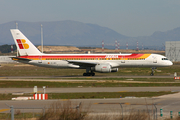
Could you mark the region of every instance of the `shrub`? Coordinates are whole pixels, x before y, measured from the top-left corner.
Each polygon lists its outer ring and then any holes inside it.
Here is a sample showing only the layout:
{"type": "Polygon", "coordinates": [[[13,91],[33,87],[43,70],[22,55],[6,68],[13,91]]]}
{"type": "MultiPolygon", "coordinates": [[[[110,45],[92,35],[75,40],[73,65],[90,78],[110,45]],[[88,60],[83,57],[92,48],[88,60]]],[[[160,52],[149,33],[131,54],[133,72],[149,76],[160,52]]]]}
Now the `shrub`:
{"type": "Polygon", "coordinates": [[[55,102],[52,104],[50,106],[46,111],[45,114],[40,117],[39,120],[83,120],[87,114],[87,112],[83,112],[82,109],[82,105],[79,105],[79,108],[78,108],[74,106],[73,107],[70,101],[66,101],[68,102],[55,102]]]}

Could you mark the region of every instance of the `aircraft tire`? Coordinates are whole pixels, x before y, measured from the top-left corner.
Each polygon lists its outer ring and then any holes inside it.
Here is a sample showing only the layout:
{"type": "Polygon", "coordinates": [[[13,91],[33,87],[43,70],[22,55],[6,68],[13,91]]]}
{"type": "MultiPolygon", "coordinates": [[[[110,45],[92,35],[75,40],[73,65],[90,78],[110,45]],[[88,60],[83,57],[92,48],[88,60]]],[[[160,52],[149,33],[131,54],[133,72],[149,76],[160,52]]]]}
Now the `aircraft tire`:
{"type": "Polygon", "coordinates": [[[154,74],[152,73],[149,75],[154,76],[154,74]]]}
{"type": "Polygon", "coordinates": [[[83,76],[95,76],[95,73],[83,73],[83,76]]]}
{"type": "Polygon", "coordinates": [[[95,73],[90,74],[93,76],[95,76],[95,73]]]}
{"type": "Polygon", "coordinates": [[[83,73],[83,76],[87,76],[87,73],[83,73]]]}

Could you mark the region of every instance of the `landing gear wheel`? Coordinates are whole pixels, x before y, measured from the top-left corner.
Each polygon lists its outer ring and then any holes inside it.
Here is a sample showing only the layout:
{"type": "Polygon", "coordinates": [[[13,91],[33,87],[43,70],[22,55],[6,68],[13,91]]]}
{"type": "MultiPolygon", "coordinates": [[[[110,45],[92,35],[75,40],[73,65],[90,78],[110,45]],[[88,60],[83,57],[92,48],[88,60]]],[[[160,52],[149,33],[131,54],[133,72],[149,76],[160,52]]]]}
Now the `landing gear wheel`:
{"type": "Polygon", "coordinates": [[[87,76],[91,76],[91,73],[87,73],[87,76]]]}
{"type": "Polygon", "coordinates": [[[156,67],[152,67],[152,71],[150,75],[153,76],[154,76],[154,74],[156,67]]]}
{"type": "Polygon", "coordinates": [[[86,70],[85,74],[84,72],[83,75],[84,76],[95,76],[95,74],[91,69],[91,67],[87,67],[86,70]]]}
{"type": "Polygon", "coordinates": [[[83,73],[83,76],[95,76],[95,73],[83,73]]]}
{"type": "Polygon", "coordinates": [[[83,76],[91,76],[91,73],[83,73],[83,76]]]}
{"type": "Polygon", "coordinates": [[[91,73],[92,76],[95,76],[95,73],[91,73]]]}
{"type": "Polygon", "coordinates": [[[149,74],[152,76],[154,76],[154,73],[149,74]]]}
{"type": "Polygon", "coordinates": [[[87,73],[83,73],[83,76],[87,76],[87,73]]]}

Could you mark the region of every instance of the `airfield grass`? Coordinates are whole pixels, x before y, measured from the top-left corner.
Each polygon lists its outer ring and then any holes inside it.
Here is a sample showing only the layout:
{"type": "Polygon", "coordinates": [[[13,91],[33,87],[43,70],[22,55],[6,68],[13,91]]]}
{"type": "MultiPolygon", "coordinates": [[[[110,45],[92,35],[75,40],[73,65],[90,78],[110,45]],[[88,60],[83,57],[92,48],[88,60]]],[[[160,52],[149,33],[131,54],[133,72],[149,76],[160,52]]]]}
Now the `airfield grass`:
{"type": "Polygon", "coordinates": [[[83,78],[63,78],[64,80],[68,79],[73,80],[95,80],[99,82],[107,81],[108,82],[114,82],[129,81],[139,81],[143,82],[141,81],[146,82],[180,82],[180,80],[175,80],[173,76],[171,77],[173,78],[118,78],[114,77],[102,78],[95,78],[91,77],[83,78]]]}
{"type": "MultiPolygon", "coordinates": [[[[17,63],[15,64],[2,64],[0,68],[0,76],[82,76],[82,74],[86,71],[83,69],[63,69],[47,68],[34,66],[25,64],[17,63]]],[[[137,76],[141,75],[145,76],[150,75],[151,71],[151,68],[119,68],[118,72],[108,73],[96,73],[97,76],[119,76],[128,75],[137,76]]],[[[178,64],[168,67],[158,68],[156,72],[155,71],[155,75],[173,75],[175,71],[176,72],[178,73],[176,74],[180,74],[180,65],[178,64]]]]}
{"type": "MultiPolygon", "coordinates": [[[[15,110],[14,118],[15,120],[19,119],[20,120],[28,119],[29,120],[36,120],[40,117],[38,116],[41,116],[41,113],[21,113],[21,112],[19,109],[20,112],[18,113],[17,114],[15,110]],[[37,119],[32,119],[32,118],[36,118],[37,119]]],[[[11,117],[10,113],[0,113],[0,119],[3,120],[10,120],[11,118],[11,117]]]]}
{"type": "Polygon", "coordinates": [[[180,83],[154,83],[156,82],[150,83],[126,83],[110,82],[48,82],[32,81],[0,81],[0,88],[34,88],[34,86],[43,87],[41,86],[46,86],[48,91],[48,88],[58,88],[79,87],[79,86],[84,87],[91,87],[93,90],[93,87],[153,87],[170,86],[180,86],[180,83]]]}
{"type": "MultiPolygon", "coordinates": [[[[48,93],[48,99],[94,99],[98,98],[102,99],[107,98],[121,98],[121,97],[123,98],[128,96],[139,97],[148,97],[159,96],[163,95],[176,93],[177,92],[165,91],[162,91],[158,92],[98,92],[82,93],[48,93]]],[[[31,93],[29,94],[27,93],[23,95],[13,95],[10,93],[8,94],[0,94],[0,100],[10,100],[15,97],[29,97],[31,96],[32,98],[33,94],[31,93]]]]}

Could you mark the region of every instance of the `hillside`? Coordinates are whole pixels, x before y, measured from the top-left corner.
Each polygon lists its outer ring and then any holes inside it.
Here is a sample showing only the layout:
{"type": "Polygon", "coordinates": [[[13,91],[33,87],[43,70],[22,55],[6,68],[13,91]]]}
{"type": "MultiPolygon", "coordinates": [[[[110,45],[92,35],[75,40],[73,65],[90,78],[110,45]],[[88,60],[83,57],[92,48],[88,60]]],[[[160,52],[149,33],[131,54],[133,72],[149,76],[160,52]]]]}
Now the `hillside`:
{"type": "MultiPolygon", "coordinates": [[[[61,52],[75,52],[73,51],[77,52],[82,51],[78,48],[73,46],[43,46],[43,52],[49,53],[54,52],[52,53],[61,52]]],[[[40,46],[36,47],[41,51],[42,51],[42,47],[40,46]]]]}
{"type": "MultiPolygon", "coordinates": [[[[104,50],[103,52],[101,48],[79,48],[71,46],[43,46],[43,49],[44,53],[58,53],[60,54],[65,53],[70,54],[75,53],[79,54],[90,53],[94,54],[95,53],[101,54],[106,53],[116,53],[114,54],[121,53],[152,53],[165,54],[165,51],[151,50],[133,50],[129,49],[129,50],[124,49],[116,50],[108,49],[104,49],[104,50]]],[[[36,47],[41,51],[41,46],[36,47]]]]}
{"type": "MultiPolygon", "coordinates": [[[[40,24],[43,24],[43,30],[44,44],[47,45],[69,45],[73,46],[82,45],[100,45],[103,39],[106,43],[114,43],[115,39],[123,39],[127,37],[125,36],[120,34],[111,29],[93,24],[84,23],[80,22],[72,21],[66,20],[68,21],[48,22],[44,22],[38,23],[40,22],[35,23],[27,22],[22,22],[18,21],[19,28],[26,36],[28,38],[36,45],[40,45],[41,41],[41,31],[40,24]]],[[[1,24],[0,27],[0,44],[10,44],[14,43],[12,37],[10,33],[10,29],[14,29],[15,27],[15,22],[8,22],[10,23],[1,24]]]]}
{"type": "MultiPolygon", "coordinates": [[[[21,31],[31,40],[33,44],[38,45],[42,44],[41,43],[41,31],[40,25],[43,24],[43,31],[44,45],[50,45],[71,46],[87,46],[91,47],[98,46],[100,47],[103,39],[106,47],[111,46],[111,47],[115,45],[115,40],[118,40],[120,43],[120,48],[125,48],[127,41],[129,45],[130,46],[134,46],[130,49],[134,49],[136,48],[136,44],[137,40],[139,42],[139,46],[144,45],[144,48],[162,48],[163,44],[165,44],[165,41],[179,41],[180,39],[180,27],[175,28],[175,29],[164,32],[159,31],[155,32],[150,36],[146,36],[132,37],[125,36],[111,29],[94,24],[78,22],[76,21],[64,20],[66,21],[44,22],[25,22],[17,21],[19,26],[18,26],[21,31]]],[[[10,23],[0,24],[0,45],[9,44],[14,44],[14,43],[10,30],[15,28],[15,22],[8,22],[10,23]]]]}

